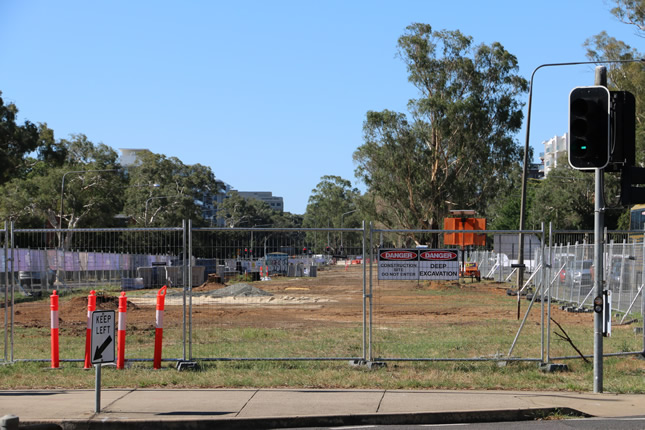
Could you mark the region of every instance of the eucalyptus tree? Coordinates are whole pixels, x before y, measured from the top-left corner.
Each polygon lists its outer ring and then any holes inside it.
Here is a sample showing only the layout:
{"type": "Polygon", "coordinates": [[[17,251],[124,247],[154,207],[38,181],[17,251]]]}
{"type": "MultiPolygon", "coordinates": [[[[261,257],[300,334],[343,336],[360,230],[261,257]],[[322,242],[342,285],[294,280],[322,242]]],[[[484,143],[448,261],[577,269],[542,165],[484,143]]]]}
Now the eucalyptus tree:
{"type": "MultiPolygon", "coordinates": [[[[303,226],[307,228],[347,228],[360,226],[361,214],[358,204],[360,192],[357,188],[353,187],[350,181],[338,176],[324,175],[311,193],[303,220],[303,226]]],[[[339,232],[324,233],[316,233],[310,232],[306,238],[320,247],[324,242],[325,248],[330,247],[332,251],[340,251],[342,238],[346,239],[346,244],[356,240],[356,235],[346,234],[342,236],[339,232]]]]}
{"type": "Polygon", "coordinates": [[[528,89],[527,81],[518,74],[518,60],[499,43],[475,45],[472,38],[457,31],[434,31],[428,24],[412,24],[398,40],[398,53],[407,66],[409,81],[419,90],[419,98],[409,100],[409,115],[388,110],[367,113],[364,123],[364,142],[353,155],[357,165],[356,176],[365,182],[372,200],[373,218],[392,228],[421,229],[437,229],[450,209],[476,209],[484,216],[488,202],[504,188],[510,171],[521,160],[522,150],[514,136],[521,126],[523,105],[519,98],[528,89]]]}
{"type": "Polygon", "coordinates": [[[147,151],[142,151],[138,156],[137,163],[127,169],[128,184],[123,193],[125,198],[124,213],[129,216],[137,227],[148,226],[161,226],[168,227],[181,225],[182,221],[190,219],[196,226],[205,225],[202,208],[204,203],[211,203],[217,194],[221,191],[222,183],[216,180],[212,170],[208,167],[199,164],[191,165],[186,165],[176,158],[154,153],[147,151]]]}
{"type": "Polygon", "coordinates": [[[0,191],[0,211],[3,217],[16,222],[19,226],[67,228],[110,226],[114,225],[114,217],[122,208],[121,194],[117,191],[123,188],[123,180],[115,151],[103,144],[94,144],[81,134],[71,136],[70,140],[53,141],[53,132],[44,125],[41,125],[40,140],[42,144],[36,158],[26,157],[24,165],[29,167],[23,176],[16,176],[3,185],[0,191]]]}

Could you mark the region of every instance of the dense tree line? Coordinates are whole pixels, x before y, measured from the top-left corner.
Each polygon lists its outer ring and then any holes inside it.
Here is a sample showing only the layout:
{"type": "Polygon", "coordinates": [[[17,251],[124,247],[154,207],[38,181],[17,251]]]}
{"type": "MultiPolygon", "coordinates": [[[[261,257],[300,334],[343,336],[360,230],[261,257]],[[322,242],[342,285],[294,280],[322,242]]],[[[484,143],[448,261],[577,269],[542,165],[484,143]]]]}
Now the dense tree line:
{"type": "MultiPolygon", "coordinates": [[[[44,123],[36,125],[27,120],[21,125],[18,120],[18,108],[13,104],[5,104],[0,96],[0,219],[9,221],[21,228],[83,228],[180,226],[183,220],[192,220],[194,226],[210,226],[213,222],[204,218],[203,204],[211,205],[218,194],[222,192],[222,182],[217,181],[210,167],[198,164],[186,165],[178,159],[146,151],[139,153],[136,165],[125,167],[120,165],[117,152],[105,144],[92,142],[83,134],[72,135],[69,139],[55,139],[53,130],[44,123]]],[[[247,202],[236,196],[214,210],[217,217],[224,218],[229,226],[239,223],[240,218],[249,220],[248,227],[254,224],[299,225],[301,218],[275,212],[265,203],[258,201],[247,202]]]]}

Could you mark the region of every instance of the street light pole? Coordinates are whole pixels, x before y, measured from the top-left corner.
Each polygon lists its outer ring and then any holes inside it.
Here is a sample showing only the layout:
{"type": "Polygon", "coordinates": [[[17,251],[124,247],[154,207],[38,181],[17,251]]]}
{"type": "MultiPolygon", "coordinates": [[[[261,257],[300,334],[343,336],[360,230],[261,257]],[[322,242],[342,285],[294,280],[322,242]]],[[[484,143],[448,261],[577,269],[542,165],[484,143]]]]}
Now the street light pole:
{"type": "MultiPolygon", "coordinates": [[[[528,171],[528,161],[530,126],[533,83],[535,73],[541,68],[548,67],[593,64],[645,63],[645,58],[633,60],[614,60],[556,63],[544,64],[537,67],[533,72],[530,79],[527,121],[522,180],[522,189],[520,213],[518,263],[517,291],[518,295],[518,319],[519,317],[519,293],[522,287],[524,262],[524,241],[523,232],[525,220],[526,186],[528,171]]],[[[603,169],[596,169],[595,190],[596,196],[595,200],[594,231],[594,255],[596,271],[595,287],[597,294],[602,294],[602,258],[603,254],[602,231],[601,227],[604,223],[602,195],[603,189],[603,169]]],[[[594,393],[601,393],[603,389],[603,354],[602,321],[597,313],[594,320],[594,379],[593,387],[594,393]]],[[[606,73],[604,79],[600,78],[597,68],[595,82],[597,84],[606,85],[606,73]]]]}
{"type": "Polygon", "coordinates": [[[346,212],[341,215],[341,237],[340,246],[344,251],[343,242],[343,234],[342,230],[343,226],[343,220],[344,216],[355,212],[359,209],[357,209],[350,211],[346,212]]]}
{"type": "Polygon", "coordinates": [[[527,120],[523,162],[521,199],[519,228],[518,270],[517,285],[517,292],[521,290],[523,281],[524,255],[524,237],[522,231],[524,230],[525,222],[526,197],[528,174],[528,169],[529,159],[528,161],[531,116],[533,85],[535,74],[539,69],[548,67],[599,64],[641,63],[645,63],[645,59],[639,59],[635,60],[615,60],[593,61],[550,63],[540,65],[534,69],[531,75],[529,87],[529,94],[527,110],[527,120]]]}

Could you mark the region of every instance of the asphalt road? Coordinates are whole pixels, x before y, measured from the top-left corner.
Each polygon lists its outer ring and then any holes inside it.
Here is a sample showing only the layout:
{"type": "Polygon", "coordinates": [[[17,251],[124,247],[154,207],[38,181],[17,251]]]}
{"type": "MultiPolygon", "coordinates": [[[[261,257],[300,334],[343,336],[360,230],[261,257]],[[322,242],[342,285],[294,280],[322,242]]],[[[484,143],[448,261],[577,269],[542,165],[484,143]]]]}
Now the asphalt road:
{"type": "Polygon", "coordinates": [[[333,427],[312,427],[291,430],[400,430],[418,430],[422,429],[445,430],[510,430],[514,429],[531,430],[570,430],[574,429],[591,430],[645,430],[645,415],[638,417],[600,418],[566,419],[564,420],[549,420],[531,421],[459,424],[400,425],[380,426],[371,425],[359,426],[333,427]]]}

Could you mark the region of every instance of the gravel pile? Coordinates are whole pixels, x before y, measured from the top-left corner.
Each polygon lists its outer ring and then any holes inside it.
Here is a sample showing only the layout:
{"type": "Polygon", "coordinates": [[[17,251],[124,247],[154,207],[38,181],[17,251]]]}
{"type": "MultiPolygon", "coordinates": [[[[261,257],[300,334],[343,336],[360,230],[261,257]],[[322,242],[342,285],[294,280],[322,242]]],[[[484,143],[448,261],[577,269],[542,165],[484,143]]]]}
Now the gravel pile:
{"type": "Polygon", "coordinates": [[[245,283],[239,283],[224,288],[211,291],[205,293],[206,296],[213,297],[244,297],[267,296],[272,296],[273,294],[262,290],[245,283]]]}

